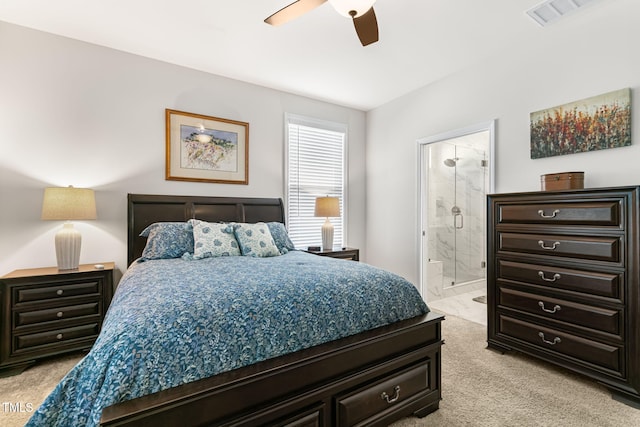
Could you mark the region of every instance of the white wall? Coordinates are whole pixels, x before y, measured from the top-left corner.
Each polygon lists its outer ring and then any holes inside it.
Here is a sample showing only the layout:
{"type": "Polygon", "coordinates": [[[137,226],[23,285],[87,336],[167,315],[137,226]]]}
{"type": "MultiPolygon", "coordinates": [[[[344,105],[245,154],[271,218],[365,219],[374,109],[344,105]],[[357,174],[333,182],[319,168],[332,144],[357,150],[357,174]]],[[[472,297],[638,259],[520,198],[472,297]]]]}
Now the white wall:
{"type": "Polygon", "coordinates": [[[126,193],[275,197],[283,197],[284,113],[289,112],[349,124],[349,156],[348,245],[364,248],[364,161],[365,113],[117,51],[0,22],[0,276],[14,269],[56,265],[53,238],[61,222],[40,221],[43,188],[50,186],[90,187],[96,191],[98,220],[77,223],[76,227],[83,233],[82,263],[114,261],[122,272],[126,269],[126,193]],[[249,122],[249,185],[177,182],[164,180],[165,154],[164,108],[172,109],[249,122]]]}
{"type": "Polygon", "coordinates": [[[585,187],[596,187],[640,184],[640,95],[640,58],[636,44],[640,37],[640,2],[636,0],[615,0],[598,7],[595,13],[583,12],[539,31],[539,37],[526,46],[520,46],[431,85],[418,90],[367,113],[367,194],[366,205],[367,261],[400,274],[417,284],[419,275],[418,244],[418,167],[416,139],[496,119],[496,192],[533,191],[540,189],[540,174],[564,171],[585,171],[585,187]],[[529,141],[529,113],[627,87],[632,88],[632,146],[607,150],[534,160],[530,160],[529,141]]]}

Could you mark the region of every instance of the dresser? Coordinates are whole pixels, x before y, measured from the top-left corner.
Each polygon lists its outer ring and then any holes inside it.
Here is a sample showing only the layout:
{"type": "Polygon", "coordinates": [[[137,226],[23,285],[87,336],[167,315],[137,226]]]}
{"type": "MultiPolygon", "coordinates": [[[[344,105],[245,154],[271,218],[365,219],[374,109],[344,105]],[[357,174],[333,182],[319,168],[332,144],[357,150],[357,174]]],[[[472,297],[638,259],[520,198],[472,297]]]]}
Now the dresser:
{"type": "Polygon", "coordinates": [[[639,217],[640,187],[626,187],[501,194],[488,195],[488,260],[487,271],[488,347],[501,351],[516,350],[585,375],[605,385],[616,399],[634,406],[640,405],[640,254],[639,217]]]}
{"type": "Polygon", "coordinates": [[[61,271],[54,267],[18,270],[12,272],[0,278],[0,377],[17,374],[42,358],[69,352],[91,348],[101,328],[103,319],[113,294],[113,277],[114,263],[105,263],[96,268],[94,264],[80,265],[78,269],[61,271]]]}

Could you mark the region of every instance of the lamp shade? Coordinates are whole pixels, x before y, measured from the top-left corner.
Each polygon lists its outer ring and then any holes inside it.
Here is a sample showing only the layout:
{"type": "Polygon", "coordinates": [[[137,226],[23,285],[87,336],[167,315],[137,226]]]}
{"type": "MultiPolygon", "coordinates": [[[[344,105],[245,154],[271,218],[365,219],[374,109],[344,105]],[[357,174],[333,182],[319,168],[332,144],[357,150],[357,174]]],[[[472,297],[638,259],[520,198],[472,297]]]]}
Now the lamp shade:
{"type": "Polygon", "coordinates": [[[70,187],[51,187],[45,189],[44,193],[41,220],[91,220],[97,218],[96,212],[95,195],[93,189],[79,188],[70,187]]]}
{"type": "Polygon", "coordinates": [[[340,216],[339,198],[335,197],[328,197],[320,197],[316,198],[315,209],[314,215],[317,217],[336,217],[340,216]]]}

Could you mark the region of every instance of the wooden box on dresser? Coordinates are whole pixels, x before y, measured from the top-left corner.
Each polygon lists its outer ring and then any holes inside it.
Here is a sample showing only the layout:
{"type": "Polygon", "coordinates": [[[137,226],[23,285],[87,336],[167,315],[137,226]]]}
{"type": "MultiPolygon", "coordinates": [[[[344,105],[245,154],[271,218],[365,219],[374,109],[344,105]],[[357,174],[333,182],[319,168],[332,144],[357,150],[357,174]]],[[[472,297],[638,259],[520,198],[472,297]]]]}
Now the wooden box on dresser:
{"type": "Polygon", "coordinates": [[[640,186],[488,195],[488,255],[487,288],[488,318],[488,347],[502,351],[517,350],[588,376],[605,385],[616,399],[636,407],[640,404],[640,299],[639,206],[640,186]]]}
{"type": "Polygon", "coordinates": [[[55,267],[16,270],[0,278],[0,376],[16,375],[32,365],[37,359],[79,350],[89,349],[97,337],[113,293],[113,277],[114,263],[104,263],[100,269],[95,268],[94,264],[80,265],[78,269],[60,271],[55,267]]]}

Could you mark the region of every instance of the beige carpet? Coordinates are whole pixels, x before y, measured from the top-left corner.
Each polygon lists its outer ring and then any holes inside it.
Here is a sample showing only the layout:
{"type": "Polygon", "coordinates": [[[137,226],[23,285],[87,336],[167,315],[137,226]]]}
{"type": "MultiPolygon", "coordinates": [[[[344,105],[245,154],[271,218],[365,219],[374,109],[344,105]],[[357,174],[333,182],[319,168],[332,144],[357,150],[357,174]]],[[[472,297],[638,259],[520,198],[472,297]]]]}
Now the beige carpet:
{"type": "Polygon", "coordinates": [[[64,376],[82,357],[84,353],[76,353],[43,361],[30,368],[19,375],[0,379],[0,401],[2,405],[0,409],[0,427],[22,427],[30,417],[30,412],[36,409],[64,376]]]}
{"type": "MultiPolygon", "coordinates": [[[[516,353],[502,354],[486,349],[486,331],[484,326],[448,315],[443,325],[444,344],[442,354],[443,365],[442,388],[443,397],[439,410],[422,419],[408,418],[395,423],[393,427],[435,426],[442,427],[522,426],[595,427],[640,427],[640,411],[613,400],[604,387],[582,377],[516,353]]],[[[18,403],[38,405],[61,378],[79,360],[80,356],[72,355],[41,363],[17,376],[0,379],[0,427],[21,427],[29,417],[28,412],[12,412],[6,402],[18,403]]]]}

